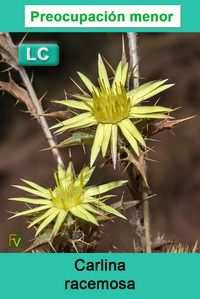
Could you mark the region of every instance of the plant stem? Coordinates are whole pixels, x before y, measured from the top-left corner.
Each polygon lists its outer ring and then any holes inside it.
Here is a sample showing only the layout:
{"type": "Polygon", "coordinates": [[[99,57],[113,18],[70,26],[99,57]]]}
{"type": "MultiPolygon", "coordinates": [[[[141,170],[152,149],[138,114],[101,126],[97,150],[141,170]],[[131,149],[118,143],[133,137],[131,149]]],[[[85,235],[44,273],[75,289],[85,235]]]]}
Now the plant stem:
{"type": "MultiPolygon", "coordinates": [[[[150,224],[150,218],[149,207],[149,203],[147,199],[148,195],[148,189],[142,176],[141,174],[140,177],[140,184],[141,191],[140,189],[141,194],[141,198],[140,199],[141,203],[139,209],[138,207],[139,211],[141,209],[142,210],[142,214],[144,229],[145,249],[146,254],[147,253],[151,253],[151,245],[150,224]]],[[[133,74],[133,87],[135,88],[139,87],[139,60],[137,46],[137,33],[133,32],[128,32],[127,34],[129,41],[129,45],[130,65],[130,69],[132,70],[133,74]]],[[[146,168],[146,162],[144,160],[145,166],[145,170],[146,168]]],[[[131,178],[130,176],[129,174],[129,178],[131,178]]]]}
{"type": "Polygon", "coordinates": [[[139,60],[137,46],[137,33],[133,32],[128,32],[127,34],[129,41],[129,49],[130,63],[130,67],[133,73],[133,84],[134,88],[135,88],[139,87],[139,60]]]}
{"type": "Polygon", "coordinates": [[[39,99],[38,99],[34,90],[31,82],[28,76],[24,67],[18,64],[18,52],[17,47],[13,42],[9,33],[3,32],[1,33],[0,34],[0,52],[2,59],[0,62],[4,62],[8,64],[12,68],[19,72],[19,73],[28,93],[33,107],[30,108],[25,101],[22,100],[26,105],[29,111],[33,113],[34,114],[38,114],[35,116],[37,119],[42,128],[48,143],[52,149],[52,151],[53,155],[56,160],[56,162],[62,166],[64,169],[64,163],[62,159],[59,150],[56,148],[52,148],[56,146],[53,136],[49,129],[47,122],[44,116],[43,117],[44,112],[41,104],[39,99]]]}
{"type": "Polygon", "coordinates": [[[141,178],[142,182],[142,191],[141,189],[142,197],[142,205],[143,217],[143,221],[145,237],[145,252],[147,253],[151,253],[151,242],[150,225],[150,219],[149,206],[149,202],[147,198],[148,196],[148,190],[146,185],[143,179],[144,178],[141,178]]]}
{"type": "MultiPolygon", "coordinates": [[[[37,115],[36,118],[37,116],[38,121],[42,128],[48,143],[49,143],[50,147],[52,147],[56,146],[53,136],[49,129],[47,122],[44,116],[41,115],[45,113],[44,112],[42,106],[36,95],[29,78],[27,74],[25,69],[21,66],[19,66],[18,70],[22,80],[31,99],[35,107],[37,115]]],[[[52,152],[56,162],[64,168],[64,163],[60,154],[59,150],[56,148],[52,148],[52,152]]]]}

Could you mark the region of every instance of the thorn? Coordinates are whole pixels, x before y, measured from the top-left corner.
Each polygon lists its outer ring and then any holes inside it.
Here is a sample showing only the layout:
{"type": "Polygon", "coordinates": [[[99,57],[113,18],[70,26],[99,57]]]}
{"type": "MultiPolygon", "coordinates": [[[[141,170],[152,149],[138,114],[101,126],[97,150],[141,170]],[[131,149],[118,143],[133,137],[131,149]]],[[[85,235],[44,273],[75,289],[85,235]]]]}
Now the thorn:
{"type": "Polygon", "coordinates": [[[114,75],[115,73],[115,71],[106,59],[103,57],[103,59],[111,70],[114,75]]]}
{"type": "Polygon", "coordinates": [[[12,82],[13,81],[12,78],[10,71],[8,71],[9,82],[12,82]]]}
{"type": "Polygon", "coordinates": [[[28,34],[28,32],[27,32],[19,43],[18,45],[21,45],[24,41],[26,38],[28,34]]]}
{"type": "Polygon", "coordinates": [[[198,247],[198,239],[195,243],[194,247],[193,248],[192,253],[195,253],[197,251],[198,247]]]}
{"type": "Polygon", "coordinates": [[[149,146],[145,152],[143,152],[144,156],[147,154],[149,153],[147,152],[153,151],[151,152],[155,152],[155,150],[153,150],[155,146],[153,146],[150,148],[149,146]]]}
{"type": "Polygon", "coordinates": [[[104,161],[100,166],[99,164],[99,168],[103,168],[105,165],[109,164],[109,162],[111,159],[110,155],[107,159],[106,157],[105,163],[104,161]]]}
{"type": "Polygon", "coordinates": [[[150,141],[161,143],[163,141],[155,139],[151,138],[148,138],[149,142],[150,141]]]}
{"type": "Polygon", "coordinates": [[[65,100],[69,99],[68,98],[67,95],[67,91],[65,89],[64,92],[65,100]]]}
{"type": "MultiPolygon", "coordinates": [[[[139,63],[141,59],[141,58],[142,57],[138,58],[138,60],[134,66],[133,66],[131,70],[132,74],[134,73],[134,69],[136,68],[139,63]]],[[[145,79],[141,77],[141,78],[139,77],[141,76],[138,77],[134,76],[132,77],[140,79],[142,78],[143,79],[145,79]]]]}
{"type": "Polygon", "coordinates": [[[125,43],[124,34],[122,34],[122,63],[125,65],[127,61],[125,49],[125,43]]]}
{"type": "MultiPolygon", "coordinates": [[[[18,105],[19,101],[20,100],[16,100],[16,102],[13,107],[16,107],[18,105]]],[[[25,111],[19,110],[22,112],[27,112],[29,111],[25,111]]]]}
{"type": "Polygon", "coordinates": [[[32,85],[34,77],[34,72],[32,72],[30,81],[32,85]]]}
{"type": "Polygon", "coordinates": [[[175,136],[177,135],[173,132],[172,128],[171,127],[169,130],[172,135],[175,136]]]}
{"type": "Polygon", "coordinates": [[[86,151],[84,143],[82,143],[82,146],[84,154],[86,155],[86,151]]]}
{"type": "Polygon", "coordinates": [[[124,196],[125,192],[123,190],[122,195],[120,201],[120,210],[124,211],[123,205],[124,201],[124,196]]]}
{"type": "Polygon", "coordinates": [[[78,88],[83,94],[84,95],[89,97],[89,94],[82,89],[71,77],[70,78],[72,81],[78,88]]]}
{"type": "MultiPolygon", "coordinates": [[[[48,91],[46,91],[39,100],[40,104],[46,95],[47,95],[48,91]]],[[[44,112],[46,113],[49,109],[48,109],[44,112]]]]}
{"type": "Polygon", "coordinates": [[[2,71],[1,72],[1,73],[8,72],[14,68],[12,67],[10,67],[6,69],[2,71]]]}
{"type": "MultiPolygon", "coordinates": [[[[130,166],[131,162],[129,161],[126,166],[122,173],[122,175],[125,173],[129,166],[130,166]]],[[[127,161],[129,159],[127,158],[126,158],[127,161]]],[[[125,159],[124,159],[124,160],[125,160],[125,159]]]]}
{"type": "Polygon", "coordinates": [[[158,195],[156,194],[152,194],[154,195],[151,195],[145,198],[144,201],[147,200],[148,200],[158,195]]]}
{"type": "Polygon", "coordinates": [[[74,110],[72,109],[74,108],[67,108],[67,111],[73,114],[78,115],[80,114],[74,110]]]}
{"type": "Polygon", "coordinates": [[[180,106],[173,109],[173,111],[174,111],[178,110],[182,108],[182,106],[180,106]]]}
{"type": "Polygon", "coordinates": [[[161,98],[160,96],[156,102],[155,102],[154,106],[156,106],[160,100],[161,98]]]}
{"type": "Polygon", "coordinates": [[[73,240],[71,240],[72,245],[74,248],[77,254],[78,253],[79,253],[77,248],[75,244],[75,241],[73,240]]]}
{"type": "Polygon", "coordinates": [[[61,132],[55,133],[54,132],[55,136],[58,136],[64,133],[64,131],[61,132]]]}
{"type": "Polygon", "coordinates": [[[69,150],[69,158],[70,162],[68,163],[71,165],[73,172],[75,178],[75,173],[74,166],[72,158],[72,153],[70,147],[69,150]]]}
{"type": "Polygon", "coordinates": [[[51,241],[49,241],[49,244],[55,253],[57,253],[51,241]]]}
{"type": "Polygon", "coordinates": [[[104,174],[102,175],[101,175],[100,179],[98,181],[97,186],[101,184],[102,184],[103,178],[104,178],[104,174]]]}
{"type": "Polygon", "coordinates": [[[161,163],[159,161],[146,157],[145,156],[145,160],[149,161],[150,162],[161,163]]]}

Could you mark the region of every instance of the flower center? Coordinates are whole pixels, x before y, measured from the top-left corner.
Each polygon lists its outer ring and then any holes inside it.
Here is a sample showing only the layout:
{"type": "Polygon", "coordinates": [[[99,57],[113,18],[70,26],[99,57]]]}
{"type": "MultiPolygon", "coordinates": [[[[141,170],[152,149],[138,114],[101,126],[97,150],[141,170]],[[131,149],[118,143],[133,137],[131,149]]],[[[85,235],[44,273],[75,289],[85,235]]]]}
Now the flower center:
{"type": "Polygon", "coordinates": [[[115,90],[111,89],[106,89],[103,83],[100,81],[99,83],[101,88],[100,89],[98,95],[95,91],[92,93],[93,101],[93,106],[88,105],[92,111],[95,117],[99,123],[112,124],[116,124],[118,123],[129,116],[130,106],[130,101],[126,94],[126,90],[125,89],[122,85],[117,85],[116,83],[116,87],[115,90]]]}
{"type": "Polygon", "coordinates": [[[57,185],[54,190],[49,190],[53,204],[55,207],[60,209],[67,210],[80,204],[83,198],[83,189],[81,185],[77,186],[74,185],[74,181],[73,178],[64,186],[60,185],[57,178],[57,176],[55,173],[55,177],[57,185]]]}

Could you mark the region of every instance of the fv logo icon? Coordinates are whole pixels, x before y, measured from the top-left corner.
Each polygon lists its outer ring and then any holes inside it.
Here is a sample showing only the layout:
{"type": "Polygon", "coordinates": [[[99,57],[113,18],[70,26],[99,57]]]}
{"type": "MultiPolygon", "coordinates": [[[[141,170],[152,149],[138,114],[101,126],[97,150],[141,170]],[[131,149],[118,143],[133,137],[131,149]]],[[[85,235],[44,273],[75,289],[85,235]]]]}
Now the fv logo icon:
{"type": "Polygon", "coordinates": [[[20,234],[11,233],[13,234],[9,234],[8,237],[8,247],[11,248],[22,248],[22,234],[18,233],[20,234]]]}

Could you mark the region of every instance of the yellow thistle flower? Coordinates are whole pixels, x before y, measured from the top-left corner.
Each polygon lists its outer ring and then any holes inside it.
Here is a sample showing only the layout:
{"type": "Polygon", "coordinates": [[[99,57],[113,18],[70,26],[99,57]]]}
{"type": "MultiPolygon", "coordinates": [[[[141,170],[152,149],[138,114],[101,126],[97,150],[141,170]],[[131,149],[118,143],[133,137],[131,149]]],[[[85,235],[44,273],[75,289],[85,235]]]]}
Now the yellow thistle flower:
{"type": "Polygon", "coordinates": [[[120,128],[122,134],[127,140],[136,154],[139,156],[139,144],[145,147],[145,142],[143,137],[131,119],[151,119],[166,118],[170,116],[163,114],[173,111],[171,109],[160,106],[137,106],[143,101],[173,86],[173,84],[163,84],[168,80],[162,80],[149,82],[127,92],[125,88],[128,72],[128,63],[124,64],[121,60],[116,70],[112,85],[110,84],[105,66],[100,55],[99,54],[98,65],[99,80],[98,80],[100,88],[98,88],[84,75],[78,72],[80,77],[90,92],[91,93],[91,97],[83,95],[73,95],[77,98],[81,99],[82,101],[69,100],[59,101],[53,101],[70,107],[88,111],[70,119],[63,121],[51,128],[60,128],[56,132],[61,132],[70,129],[78,129],[93,126],[97,126],[95,137],[91,151],[90,166],[92,166],[96,159],[101,148],[103,158],[105,156],[110,142],[111,154],[114,166],[115,168],[117,157],[117,150],[118,128],[120,128]]]}
{"type": "Polygon", "coordinates": [[[54,189],[46,189],[28,180],[21,180],[33,188],[15,185],[14,187],[16,187],[37,196],[37,199],[23,197],[15,198],[10,198],[9,200],[19,201],[27,203],[39,205],[39,206],[19,213],[9,218],[13,218],[18,216],[27,215],[47,210],[40,215],[30,224],[28,228],[33,226],[39,222],[41,222],[36,232],[36,236],[49,224],[53,221],[55,221],[52,233],[52,238],[56,235],[67,217],[71,214],[76,217],[92,223],[98,226],[99,225],[94,215],[106,217],[109,213],[126,219],[123,215],[113,208],[107,205],[103,201],[113,196],[111,195],[107,195],[100,197],[100,195],[114,188],[121,186],[128,181],[116,181],[97,186],[86,186],[95,168],[91,168],[87,167],[83,168],[79,175],[75,176],[70,162],[66,172],[58,165],[58,172],[54,174],[56,185],[54,189]]]}

